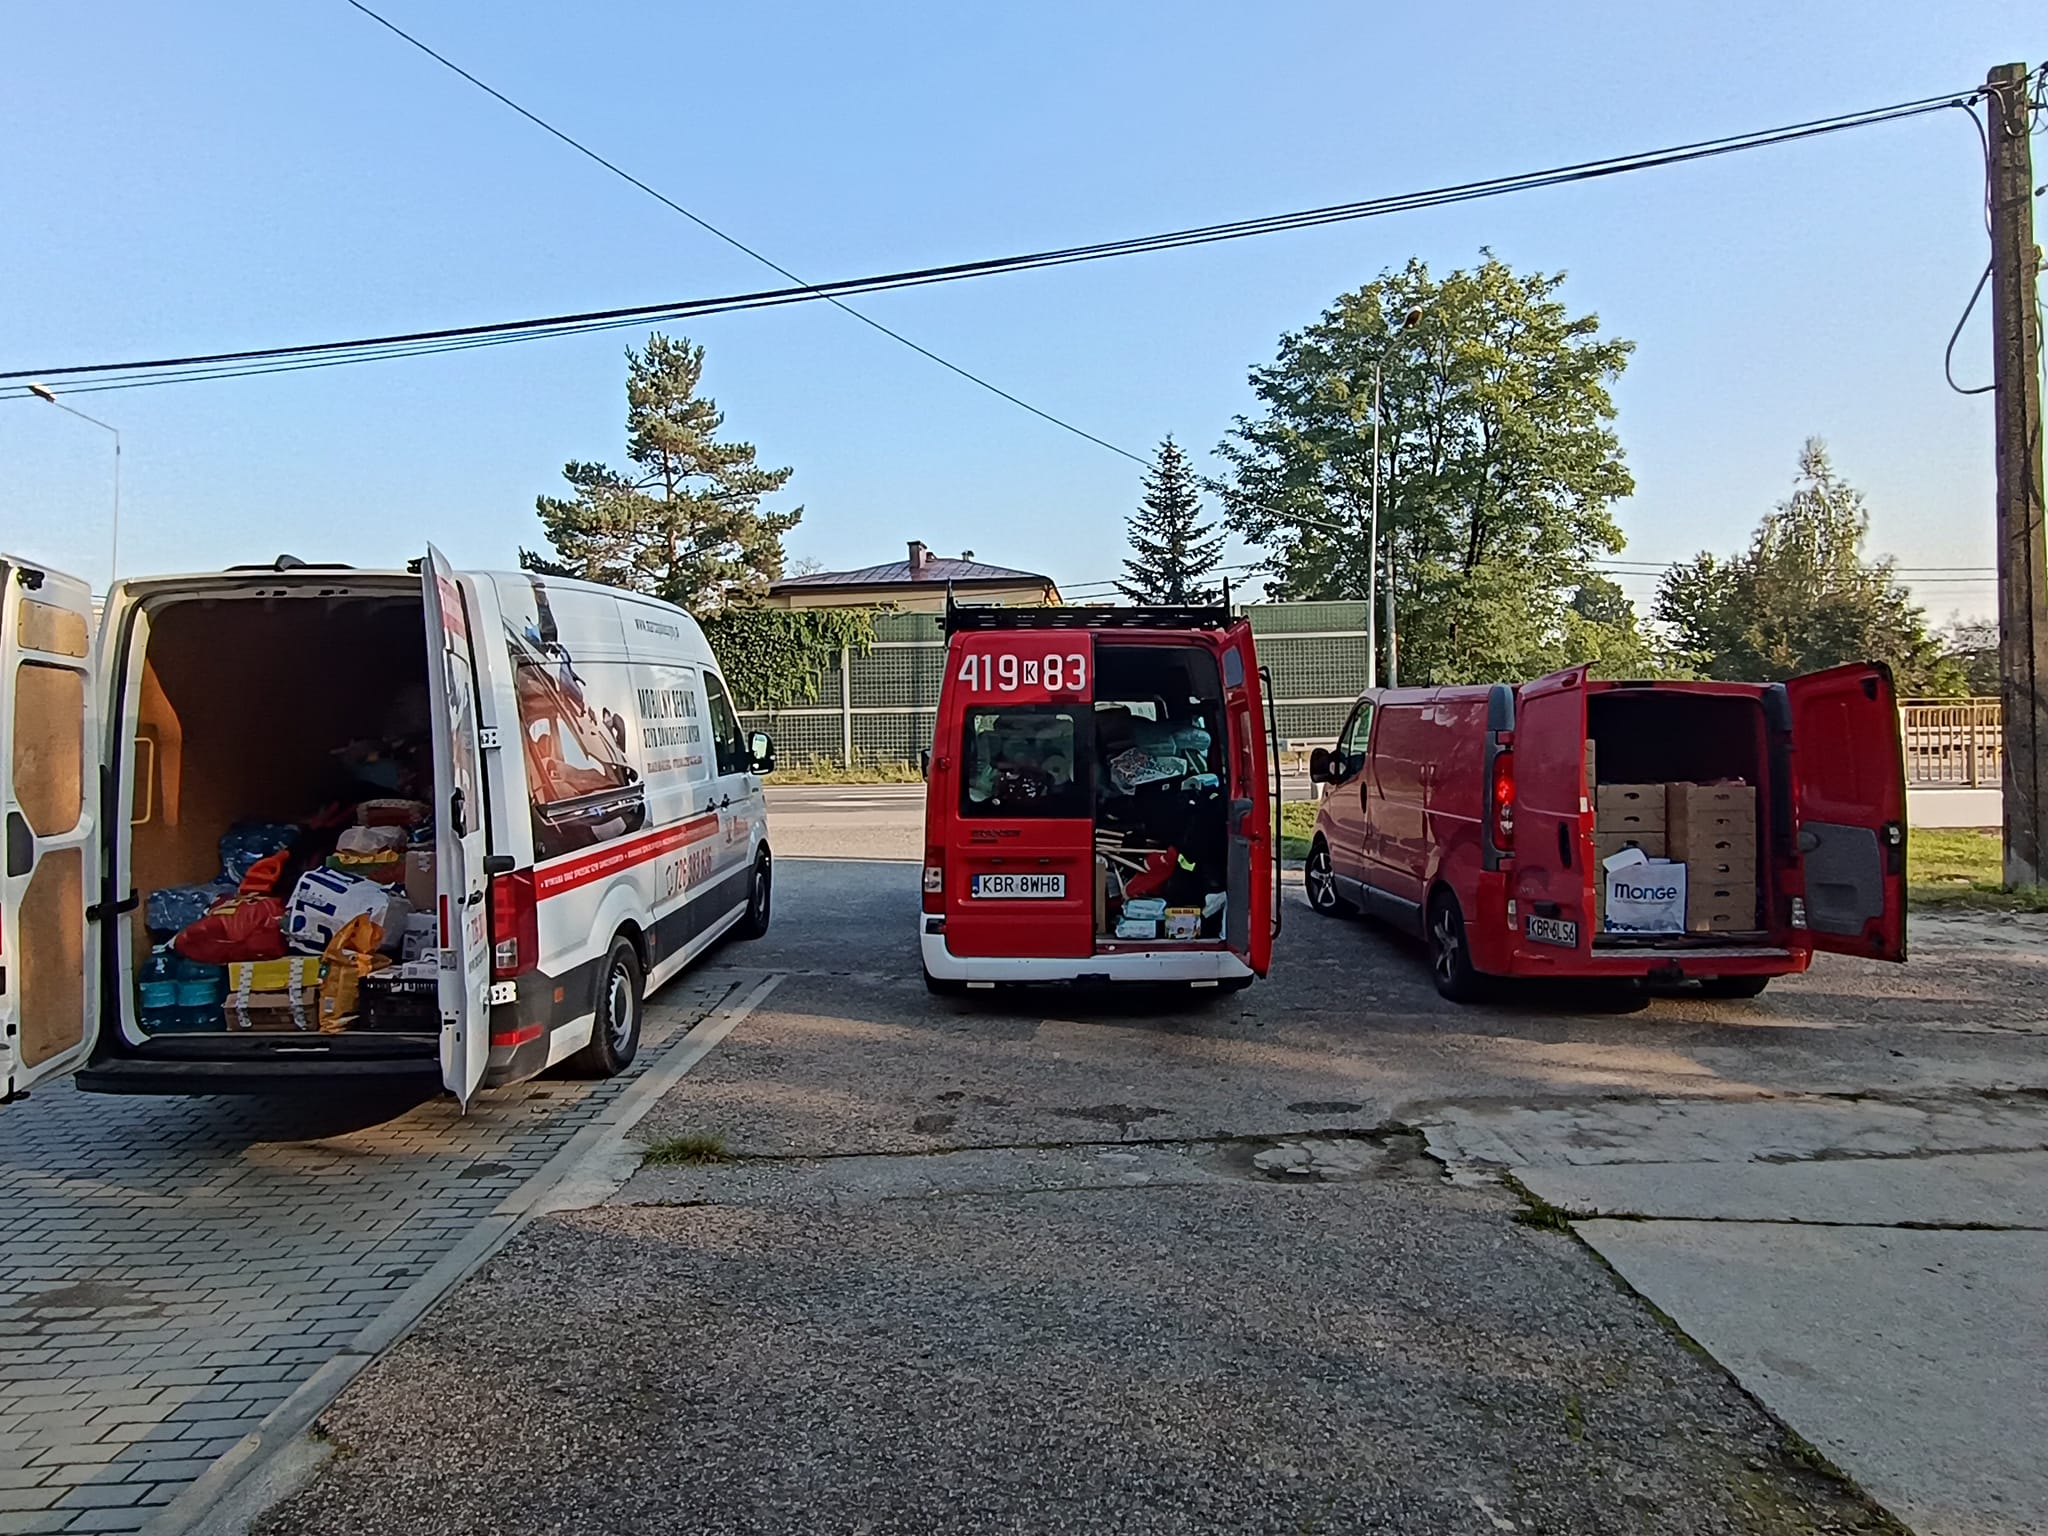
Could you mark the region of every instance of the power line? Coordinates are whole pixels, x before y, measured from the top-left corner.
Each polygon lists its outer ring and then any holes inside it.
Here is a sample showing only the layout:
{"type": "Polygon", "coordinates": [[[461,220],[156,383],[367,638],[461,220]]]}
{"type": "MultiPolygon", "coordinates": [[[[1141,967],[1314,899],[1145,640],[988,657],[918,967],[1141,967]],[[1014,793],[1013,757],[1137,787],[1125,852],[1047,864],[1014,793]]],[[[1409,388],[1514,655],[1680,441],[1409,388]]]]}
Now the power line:
{"type": "MultiPolygon", "coordinates": [[[[796,273],[684,206],[492,86],[358,0],[344,0],[350,6],[550,135],[730,246],[796,284],[810,288],[796,273]]],[[[860,322],[983,389],[1045,421],[1135,462],[1146,463],[1143,458],[1031,403],[942,356],[830,294],[820,293],[828,302],[860,322]]]]}
{"type": "Polygon", "coordinates": [[[26,394],[26,380],[74,380],[73,393],[157,383],[154,375],[177,374],[161,382],[184,382],[306,367],[324,367],[609,329],[936,284],[1236,240],[1453,204],[1676,165],[1891,122],[1962,105],[1976,93],[1970,90],[1657,150],[1416,192],[1130,238],[783,289],[355,339],[113,363],[89,363],[0,371],[0,399],[26,394]]]}

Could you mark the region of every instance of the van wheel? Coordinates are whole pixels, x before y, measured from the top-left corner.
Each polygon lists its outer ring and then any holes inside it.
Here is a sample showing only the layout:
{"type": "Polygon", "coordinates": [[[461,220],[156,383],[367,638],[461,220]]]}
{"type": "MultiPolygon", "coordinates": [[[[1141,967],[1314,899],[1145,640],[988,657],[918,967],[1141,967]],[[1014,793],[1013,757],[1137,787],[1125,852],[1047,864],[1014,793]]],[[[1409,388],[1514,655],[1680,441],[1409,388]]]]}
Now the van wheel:
{"type": "Polygon", "coordinates": [[[1326,840],[1318,834],[1312,845],[1303,872],[1304,886],[1309,904],[1320,916],[1335,916],[1350,915],[1356,909],[1339,894],[1335,881],[1332,861],[1326,840]]]}
{"type": "Polygon", "coordinates": [[[1701,983],[1702,994],[1710,997],[1726,999],[1753,999],[1764,993],[1771,979],[1768,975],[1744,975],[1709,978],[1701,983]]]}
{"type": "Polygon", "coordinates": [[[1484,979],[1472,963],[1466,927],[1457,900],[1449,891],[1439,891],[1429,909],[1428,946],[1434,981],[1439,994],[1453,1002],[1468,1003],[1480,1000],[1484,992],[1484,979]]]}
{"type": "Polygon", "coordinates": [[[735,929],[739,937],[750,940],[763,938],[769,930],[772,913],[772,858],[764,847],[755,863],[749,889],[749,903],[746,913],[735,929]]]}
{"type": "Polygon", "coordinates": [[[642,971],[637,951],[630,940],[623,935],[617,936],[599,973],[592,1038],[570,1061],[582,1076],[612,1077],[626,1070],[636,1058],[640,1038],[642,1007],[642,971]]]}

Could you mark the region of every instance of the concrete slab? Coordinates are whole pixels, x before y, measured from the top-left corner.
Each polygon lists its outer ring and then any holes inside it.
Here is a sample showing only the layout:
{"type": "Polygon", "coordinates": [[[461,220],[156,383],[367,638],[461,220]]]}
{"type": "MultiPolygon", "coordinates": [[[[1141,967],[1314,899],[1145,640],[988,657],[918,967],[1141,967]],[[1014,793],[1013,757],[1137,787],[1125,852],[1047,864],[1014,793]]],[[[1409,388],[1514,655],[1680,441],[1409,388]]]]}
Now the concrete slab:
{"type": "Polygon", "coordinates": [[[1995,828],[2003,825],[2002,793],[1996,788],[1980,788],[1937,786],[1909,786],[1906,794],[1909,827],[1944,828],[1995,828]]]}
{"type": "Polygon", "coordinates": [[[1670,1315],[1757,1396],[1923,1536],[2048,1536],[2048,1463],[2041,1430],[2048,1416],[2048,1233],[1934,1232],[1743,1223],[1592,1220],[1577,1230],[1631,1285],[1670,1315]]]}
{"type": "Polygon", "coordinates": [[[1567,1211],[1584,1215],[1651,1215],[1678,1219],[1805,1222],[1845,1225],[1918,1224],[2048,1228],[2048,1152],[2021,1152],[1898,1158],[1855,1158],[1820,1162],[1644,1164],[1517,1169],[1517,1177],[1537,1196],[1567,1211]]]}

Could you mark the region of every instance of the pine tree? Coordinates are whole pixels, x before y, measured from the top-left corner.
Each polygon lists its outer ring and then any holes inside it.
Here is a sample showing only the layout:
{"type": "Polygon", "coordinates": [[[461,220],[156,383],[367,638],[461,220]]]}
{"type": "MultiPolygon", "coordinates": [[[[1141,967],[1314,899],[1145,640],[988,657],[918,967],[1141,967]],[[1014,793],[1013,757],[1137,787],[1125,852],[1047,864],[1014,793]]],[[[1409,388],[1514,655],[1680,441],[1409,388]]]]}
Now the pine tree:
{"type": "Polygon", "coordinates": [[[762,593],[783,572],[782,536],[799,522],[803,509],[764,513],[760,499],[784,487],[793,470],[758,468],[753,444],[718,441],[724,418],[713,400],[698,395],[704,348],[654,332],[643,350],[628,349],[627,424],[629,471],[577,460],[564,466],[573,497],[539,496],[536,504],[553,557],[522,549],[519,563],[527,571],[586,579],[657,596],[702,614],[762,593]]]}
{"type": "Polygon", "coordinates": [[[1200,522],[1199,489],[1191,460],[1168,434],[1144,480],[1142,507],[1129,519],[1129,537],[1134,553],[1125,563],[1127,577],[1116,584],[1125,597],[1136,603],[1178,606],[1213,602],[1218,592],[1203,582],[1216,568],[1225,539],[1211,536],[1214,524],[1200,522]]]}

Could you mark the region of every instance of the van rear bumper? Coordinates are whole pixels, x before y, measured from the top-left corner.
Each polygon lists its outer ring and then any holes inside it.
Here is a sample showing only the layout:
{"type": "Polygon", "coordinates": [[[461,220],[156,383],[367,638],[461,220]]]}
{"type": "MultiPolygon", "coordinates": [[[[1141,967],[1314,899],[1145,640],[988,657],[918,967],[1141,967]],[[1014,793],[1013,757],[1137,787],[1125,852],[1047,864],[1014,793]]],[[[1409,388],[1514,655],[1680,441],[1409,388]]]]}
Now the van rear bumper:
{"type": "Polygon", "coordinates": [[[223,1095],[276,1094],[420,1088],[440,1090],[443,1076],[436,1056],[354,1059],[322,1057],[290,1062],[257,1059],[230,1061],[118,1059],[80,1069],[74,1079],[80,1091],[127,1095],[223,1095]]]}
{"type": "Polygon", "coordinates": [[[1595,978],[1638,978],[1669,981],[1734,976],[1775,976],[1802,973],[1811,967],[1811,951],[1763,944],[1693,944],[1669,947],[1595,948],[1590,954],[1528,945],[1512,954],[1506,974],[1512,977],[1595,978]]]}
{"type": "Polygon", "coordinates": [[[932,977],[947,981],[995,983],[1049,983],[1102,980],[1114,983],[1173,983],[1216,982],[1251,978],[1255,972],[1232,951],[1211,949],[1163,950],[1061,958],[956,956],[947,948],[945,935],[926,932],[920,935],[924,968],[932,977]]]}

